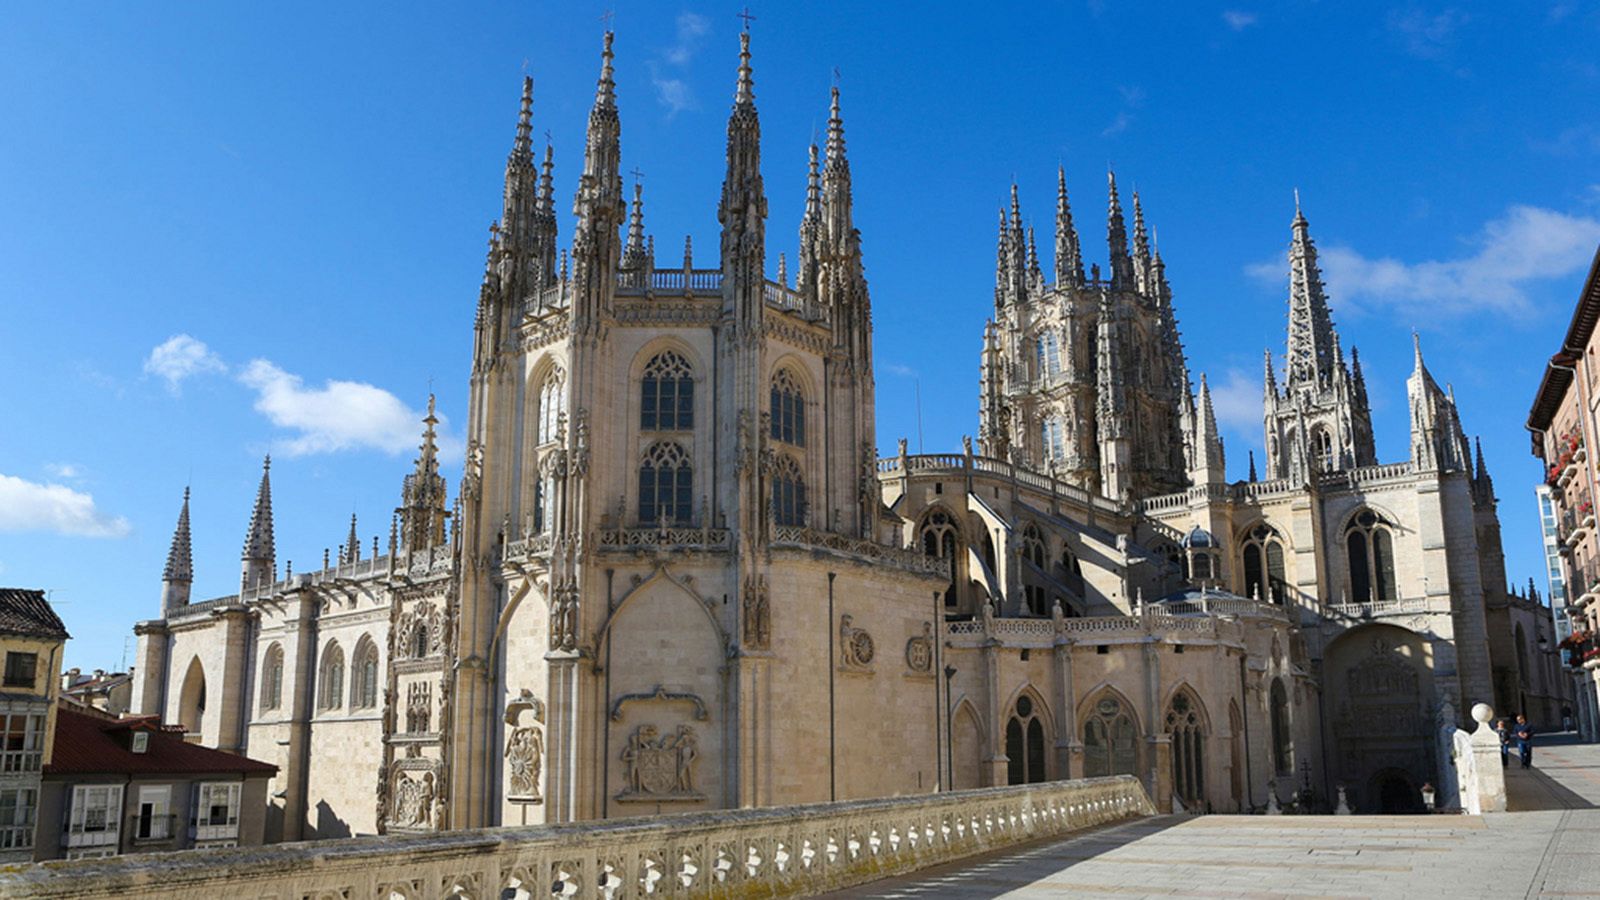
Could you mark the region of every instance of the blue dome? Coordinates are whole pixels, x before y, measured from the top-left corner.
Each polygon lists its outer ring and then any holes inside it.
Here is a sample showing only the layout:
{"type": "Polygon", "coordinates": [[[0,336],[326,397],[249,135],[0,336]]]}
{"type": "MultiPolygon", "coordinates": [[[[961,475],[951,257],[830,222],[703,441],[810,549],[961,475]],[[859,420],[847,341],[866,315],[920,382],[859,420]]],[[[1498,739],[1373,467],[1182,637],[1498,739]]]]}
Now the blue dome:
{"type": "Polygon", "coordinates": [[[1184,547],[1189,548],[1212,548],[1216,546],[1216,540],[1211,533],[1196,525],[1184,538],[1184,547]]]}

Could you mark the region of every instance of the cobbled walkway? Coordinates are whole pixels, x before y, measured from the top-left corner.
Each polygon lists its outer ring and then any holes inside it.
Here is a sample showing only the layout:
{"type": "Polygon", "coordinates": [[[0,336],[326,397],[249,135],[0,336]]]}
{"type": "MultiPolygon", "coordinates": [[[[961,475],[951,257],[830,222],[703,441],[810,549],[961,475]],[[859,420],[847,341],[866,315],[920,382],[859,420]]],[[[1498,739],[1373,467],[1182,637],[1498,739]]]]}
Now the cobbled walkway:
{"type": "Polygon", "coordinates": [[[965,861],[837,894],[854,898],[1222,897],[1231,898],[1441,898],[1600,897],[1600,745],[1579,744],[1569,735],[1547,736],[1535,752],[1533,769],[1523,772],[1514,759],[1508,773],[1508,812],[1483,816],[1241,816],[1159,817],[965,861]]]}

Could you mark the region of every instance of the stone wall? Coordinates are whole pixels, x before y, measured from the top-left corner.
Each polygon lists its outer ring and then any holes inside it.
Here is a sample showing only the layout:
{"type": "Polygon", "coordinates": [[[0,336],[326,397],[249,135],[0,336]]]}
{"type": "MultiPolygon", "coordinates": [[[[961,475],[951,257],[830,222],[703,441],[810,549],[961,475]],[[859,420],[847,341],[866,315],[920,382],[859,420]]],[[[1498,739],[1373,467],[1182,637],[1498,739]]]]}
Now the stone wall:
{"type": "Polygon", "coordinates": [[[1127,776],[867,801],[663,816],[606,822],[314,842],[252,849],[200,851],[43,864],[0,872],[0,895],[15,898],[106,896],[168,900],[217,897],[476,898],[549,896],[770,896],[803,895],[872,881],[1036,839],[1156,812],[1137,779],[1127,776]]]}

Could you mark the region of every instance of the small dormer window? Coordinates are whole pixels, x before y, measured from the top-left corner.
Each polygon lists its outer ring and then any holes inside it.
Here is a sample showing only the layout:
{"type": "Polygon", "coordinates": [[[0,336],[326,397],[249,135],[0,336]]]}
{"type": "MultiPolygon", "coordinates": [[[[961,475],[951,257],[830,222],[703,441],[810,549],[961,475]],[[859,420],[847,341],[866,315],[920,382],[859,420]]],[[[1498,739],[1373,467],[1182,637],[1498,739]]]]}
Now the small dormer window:
{"type": "Polygon", "coordinates": [[[136,754],[143,754],[147,752],[149,736],[148,732],[139,731],[132,732],[131,751],[136,754]]]}

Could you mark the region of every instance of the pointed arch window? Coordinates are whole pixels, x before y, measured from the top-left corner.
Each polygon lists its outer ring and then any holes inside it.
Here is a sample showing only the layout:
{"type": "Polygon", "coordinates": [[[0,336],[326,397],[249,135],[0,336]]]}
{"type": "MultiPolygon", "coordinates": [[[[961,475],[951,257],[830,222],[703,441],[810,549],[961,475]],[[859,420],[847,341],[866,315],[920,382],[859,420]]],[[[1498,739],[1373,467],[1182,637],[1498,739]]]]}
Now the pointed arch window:
{"type": "Polygon", "coordinates": [[[281,645],[274,641],[267,650],[263,670],[261,706],[262,710],[276,710],[282,705],[282,687],[284,663],[284,653],[281,645]]]}
{"type": "Polygon", "coordinates": [[[1029,612],[1035,615],[1044,616],[1050,614],[1048,592],[1043,585],[1035,583],[1044,571],[1045,553],[1043,537],[1036,525],[1029,523],[1024,527],[1021,552],[1022,557],[1033,565],[1033,570],[1024,569],[1024,595],[1029,612]]]}
{"type": "Polygon", "coordinates": [[[1204,735],[1199,703],[1187,690],[1180,690],[1171,700],[1165,718],[1165,728],[1171,739],[1170,753],[1173,790],[1188,808],[1197,810],[1204,802],[1204,735]]]}
{"type": "Polygon", "coordinates": [[[1293,745],[1287,693],[1281,679],[1274,679],[1270,695],[1270,719],[1274,766],[1278,775],[1292,774],[1294,766],[1293,755],[1293,745]]]}
{"type": "Polygon", "coordinates": [[[1244,595],[1253,599],[1283,605],[1287,596],[1287,585],[1285,575],[1285,558],[1281,538],[1273,528],[1263,523],[1256,526],[1247,534],[1243,547],[1244,595]]]}
{"type": "Polygon", "coordinates": [[[684,357],[674,351],[668,350],[655,355],[645,367],[641,383],[641,429],[647,431],[680,431],[693,429],[693,400],[694,390],[693,369],[684,357]]]}
{"type": "Polygon", "coordinates": [[[786,453],[777,455],[771,478],[772,501],[776,523],[781,526],[803,526],[805,517],[805,486],[800,466],[794,458],[786,453]]]}
{"type": "Polygon", "coordinates": [[[952,607],[957,604],[956,585],[956,529],[954,523],[946,512],[936,509],[925,519],[920,535],[922,551],[927,556],[946,560],[949,567],[950,582],[945,592],[945,607],[952,607]]]}
{"type": "Polygon", "coordinates": [[[776,373],[772,381],[770,395],[771,423],[771,439],[801,447],[805,446],[805,397],[799,382],[791,370],[783,368],[776,373]]]}
{"type": "Polygon", "coordinates": [[[539,446],[557,440],[558,424],[566,413],[566,393],[564,389],[564,372],[558,367],[554,367],[545,376],[540,386],[536,441],[539,446]]]}
{"type": "Polygon", "coordinates": [[[1017,699],[1013,713],[1006,726],[1006,752],[1008,759],[1008,783],[1012,785],[1043,782],[1047,779],[1045,754],[1045,736],[1041,713],[1032,697],[1024,694],[1017,699]]]}
{"type": "Polygon", "coordinates": [[[1059,342],[1056,334],[1052,331],[1047,331],[1036,338],[1036,349],[1039,377],[1050,380],[1060,374],[1060,361],[1059,342]]]}
{"type": "Polygon", "coordinates": [[[1058,461],[1064,459],[1066,452],[1062,421],[1060,417],[1055,415],[1050,415],[1043,419],[1041,425],[1041,433],[1043,453],[1046,459],[1058,461]]]}
{"type": "Polygon", "coordinates": [[[1137,733],[1132,717],[1118,697],[1108,693],[1101,696],[1091,708],[1083,724],[1084,758],[1084,776],[1090,777],[1125,774],[1135,774],[1137,733]]]}
{"type": "Polygon", "coordinates": [[[678,443],[663,441],[652,444],[645,453],[639,471],[639,517],[642,525],[687,526],[692,518],[693,471],[689,455],[678,443]]]}
{"type": "Polygon", "coordinates": [[[364,635],[356,649],[353,664],[353,681],[351,699],[351,708],[370,709],[377,705],[379,669],[378,651],[376,645],[364,635]]]}
{"type": "Polygon", "coordinates": [[[1388,524],[1371,510],[1363,510],[1352,519],[1345,538],[1351,583],[1351,600],[1356,603],[1387,602],[1397,599],[1397,589],[1392,535],[1388,524]]]}
{"type": "Polygon", "coordinates": [[[1331,435],[1326,428],[1317,428],[1312,431],[1312,449],[1316,470],[1320,472],[1333,472],[1336,467],[1336,457],[1331,435]]]}
{"type": "Polygon", "coordinates": [[[332,710],[342,708],[345,676],[345,658],[342,650],[336,641],[331,641],[324,651],[319,674],[319,708],[323,710],[332,710]]]}

